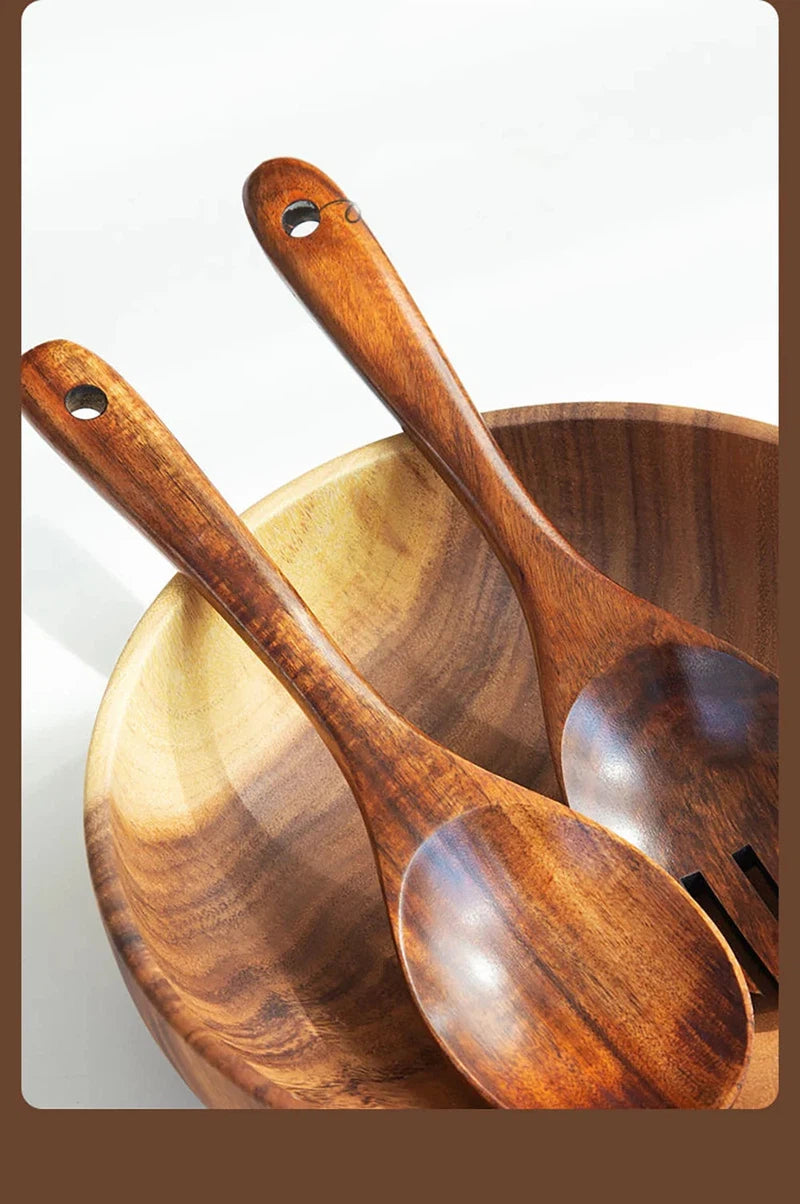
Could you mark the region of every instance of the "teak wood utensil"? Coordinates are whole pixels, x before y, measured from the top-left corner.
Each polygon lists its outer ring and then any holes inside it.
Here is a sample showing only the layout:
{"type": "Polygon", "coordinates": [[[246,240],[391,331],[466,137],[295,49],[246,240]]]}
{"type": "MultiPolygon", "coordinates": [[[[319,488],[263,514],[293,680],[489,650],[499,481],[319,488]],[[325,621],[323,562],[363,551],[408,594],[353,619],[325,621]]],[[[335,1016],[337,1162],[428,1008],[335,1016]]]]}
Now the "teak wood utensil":
{"type": "Polygon", "coordinates": [[[723,641],[622,588],[592,566],[559,533],[525,490],[485,425],[393,267],[352,202],[319,170],[298,160],[276,158],[257,167],[244,186],[244,205],[254,232],[269,259],[329,335],[393,413],[482,528],[509,574],[524,612],[536,654],[544,714],[555,765],[570,806],[625,836],[691,889],[708,888],[773,978],[778,978],[777,678],[723,641]]]}
{"type": "Polygon", "coordinates": [[[42,435],[166,552],[289,690],[323,737],[354,792],[370,836],[398,953],[414,999],[437,1040],[470,1081],[492,1102],[502,1107],[723,1107],[732,1104],[744,1076],[752,1034],[752,1011],[740,967],[703,912],[660,867],[622,839],[554,802],[478,768],[425,736],[376,696],[334,644],[254,538],[138,395],[102,360],[74,344],[57,340],[29,350],[22,362],[22,407],[42,435]],[[87,411],[97,416],[86,422],[75,416],[87,411]]]}

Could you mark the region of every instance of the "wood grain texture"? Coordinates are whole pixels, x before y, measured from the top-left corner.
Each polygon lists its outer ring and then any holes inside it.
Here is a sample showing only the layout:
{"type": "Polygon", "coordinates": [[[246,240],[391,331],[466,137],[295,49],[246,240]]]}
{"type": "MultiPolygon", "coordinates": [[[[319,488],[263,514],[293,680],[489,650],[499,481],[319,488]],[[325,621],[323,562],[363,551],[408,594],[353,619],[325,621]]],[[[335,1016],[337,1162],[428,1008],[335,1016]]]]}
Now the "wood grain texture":
{"type": "MultiPolygon", "coordinates": [[[[481,1107],[481,1099],[447,1063],[414,1009],[393,948],[368,839],[335,763],[303,714],[207,604],[179,577],[164,591],[135,632],[110,682],[95,730],[87,774],[86,827],[90,865],[103,919],[143,1015],[190,1085],[210,1107],[481,1107]]],[[[555,790],[525,625],[506,577],[465,513],[403,436],[346,456],[281,490],[249,512],[247,522],[357,665],[393,704],[429,733],[480,764],[548,794],[555,790]]],[[[534,477],[547,511],[581,551],[620,581],[775,665],[776,449],[775,429],[731,418],[655,407],[587,404],[516,409],[489,419],[502,447],[526,483],[534,477]],[[687,540],[697,551],[686,561],[687,540]]],[[[736,1106],[764,1107],[776,1094],[777,1015],[774,1008],[759,1013],[751,1069],[736,1106]]]]}
{"type": "Polygon", "coordinates": [[[353,791],[368,830],[398,953],[415,1002],[434,1036],[469,1081],[493,1104],[507,1108],[729,1107],[740,1090],[750,1053],[753,1011],[739,965],[704,913],[663,869],[602,827],[551,800],[475,766],[426,736],[375,695],[329,637],[255,539],[145,403],[103,360],[72,343],[56,341],[31,349],[22,360],[22,407],[41,433],[181,567],[210,602],[299,702],[331,750],[353,791]],[[94,422],[80,421],[74,412],[89,401],[97,406],[94,422]]]}
{"type": "Polygon", "coordinates": [[[333,181],[311,165],[293,159],[275,159],[256,168],[244,187],[244,204],[254,232],[272,262],[328,334],[394,414],[490,539],[518,594],[536,653],[544,712],[554,761],[570,805],[638,843],[678,878],[701,875],[772,977],[778,979],[778,923],[734,858],[744,850],[753,856],[751,832],[759,832],[760,858],[777,884],[778,690],[775,676],[757,664],[732,665],[737,652],[712,635],[625,589],[600,572],[567,541],[528,492],[497,445],[396,272],[358,210],[333,181]],[[308,237],[291,237],[284,216],[304,198],[316,205],[320,224],[308,237]],[[693,722],[699,700],[705,707],[705,719],[693,722]]]}
{"type": "Polygon", "coordinates": [[[777,798],[777,695],[764,675],[739,658],[711,649],[664,644],[639,648],[585,688],[570,712],[563,738],[566,791],[583,813],[603,822],[611,815],[612,826],[683,881],[698,873],[773,978],[778,979],[777,864],[778,810],[764,801],[777,798]],[[656,757],[671,753],[671,773],[662,777],[658,796],[640,765],[643,747],[656,757]],[[770,879],[761,895],[734,857],[746,849],[770,879]],[[645,695],[650,703],[644,715],[640,701],[645,695]],[[664,812],[677,818],[664,825],[664,812]]]}

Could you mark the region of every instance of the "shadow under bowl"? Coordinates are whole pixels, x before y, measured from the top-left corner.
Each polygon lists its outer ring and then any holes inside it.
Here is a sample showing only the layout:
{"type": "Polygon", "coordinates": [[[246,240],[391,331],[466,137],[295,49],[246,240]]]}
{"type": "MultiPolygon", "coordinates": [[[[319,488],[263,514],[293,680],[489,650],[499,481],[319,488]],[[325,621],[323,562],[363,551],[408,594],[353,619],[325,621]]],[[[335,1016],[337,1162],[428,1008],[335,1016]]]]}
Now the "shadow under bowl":
{"type": "MultiPolygon", "coordinates": [[[[143,616],[112,675],[96,724],[89,756],[85,816],[89,862],[101,913],[124,978],[144,1020],[190,1087],[209,1107],[352,1108],[481,1107],[483,1102],[446,1060],[414,1009],[394,951],[370,847],[355,803],[333,760],[299,709],[252,653],[181,577],[175,577],[143,616]]],[[[501,567],[467,514],[403,435],[346,454],[277,491],[247,512],[247,523],[367,679],[422,730],[494,772],[558,798],[546,741],[530,644],[515,597],[501,567]]],[[[499,411],[488,419],[506,454],[552,519],[581,552],[617,581],[744,649],[772,668],[776,664],[777,430],[757,422],[687,409],[615,403],[576,403],[499,411]]],[[[751,1069],[736,1106],[766,1107],[777,1093],[777,1013],[774,1002],[760,1006],[751,1069]]]]}

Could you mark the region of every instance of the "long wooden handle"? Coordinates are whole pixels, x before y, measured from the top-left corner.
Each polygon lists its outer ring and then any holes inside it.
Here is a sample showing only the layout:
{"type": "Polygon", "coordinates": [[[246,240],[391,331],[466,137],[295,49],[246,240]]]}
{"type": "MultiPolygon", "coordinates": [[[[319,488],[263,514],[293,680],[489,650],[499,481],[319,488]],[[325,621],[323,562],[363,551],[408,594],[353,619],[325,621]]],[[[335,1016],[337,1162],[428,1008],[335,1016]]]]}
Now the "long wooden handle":
{"type": "Polygon", "coordinates": [[[244,206],[253,229],[268,258],[347,358],[354,365],[465,504],[487,534],[515,584],[521,563],[529,566],[533,550],[538,557],[575,554],[529,496],[496,443],[389,260],[355,206],[330,179],[313,166],[291,158],[266,161],[251,174],[244,187],[244,206]],[[300,238],[291,230],[304,222],[312,232],[300,238]]]}
{"type": "Polygon", "coordinates": [[[292,693],[321,732],[350,782],[364,747],[373,747],[403,720],[375,695],[320,625],[282,573],[188,455],[144,401],[107,363],[82,347],[66,341],[52,341],[33,348],[22,357],[22,407],[34,426],[85,478],[154,541],[227,620],[292,693]]]}

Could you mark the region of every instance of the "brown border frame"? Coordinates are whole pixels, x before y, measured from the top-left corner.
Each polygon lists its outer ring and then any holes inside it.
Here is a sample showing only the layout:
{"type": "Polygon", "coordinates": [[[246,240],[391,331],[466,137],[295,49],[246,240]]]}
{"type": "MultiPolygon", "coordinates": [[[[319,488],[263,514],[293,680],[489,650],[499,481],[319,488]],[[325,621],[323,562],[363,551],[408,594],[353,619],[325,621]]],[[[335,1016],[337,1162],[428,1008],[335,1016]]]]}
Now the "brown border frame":
{"type": "MultiPolygon", "coordinates": [[[[380,1113],[35,1110],[24,1101],[19,1087],[20,1007],[17,969],[20,965],[20,818],[14,801],[6,817],[2,915],[5,961],[12,968],[3,996],[3,1131],[21,1187],[11,1187],[12,1197],[36,1202],[75,1192],[85,1200],[149,1193],[157,1200],[168,1200],[173,1185],[185,1196],[231,1198],[251,1184],[262,1194],[286,1193],[290,1197],[438,1195],[447,1200],[470,1195],[503,1200],[553,1191],[565,1202],[608,1191],[621,1200],[683,1195],[731,1200],[782,1198],[791,1176],[793,1121],[798,1112],[797,1033],[796,891],[791,878],[782,892],[784,948],[791,951],[783,967],[782,1087],[777,1103],[760,1112],[671,1114],[426,1112],[380,1113]]],[[[4,765],[19,782],[19,453],[16,398],[20,324],[19,190],[13,183],[2,191],[3,286],[2,365],[6,404],[0,412],[8,434],[0,441],[2,512],[6,526],[5,621],[12,671],[2,673],[7,710],[2,730],[4,765]]],[[[786,470],[796,454],[795,396],[798,373],[798,169],[797,165],[800,20],[800,0],[751,0],[771,4],[779,15],[781,263],[780,303],[781,465],[786,470]]],[[[785,737],[782,764],[783,798],[795,796],[797,701],[793,684],[797,641],[791,592],[797,567],[796,545],[783,534],[781,554],[782,731],[785,737]]],[[[20,145],[20,18],[25,0],[1,0],[0,117],[6,158],[18,180],[20,145]]],[[[798,473],[781,472],[781,531],[791,530],[790,516],[797,514],[798,473]]],[[[791,866],[799,822],[796,807],[784,806],[782,818],[784,858],[791,866]]],[[[276,19],[286,19],[285,7],[275,4],[276,19]]]]}

